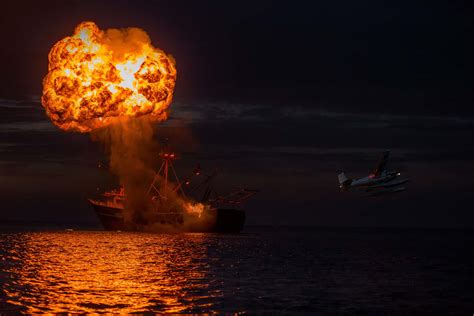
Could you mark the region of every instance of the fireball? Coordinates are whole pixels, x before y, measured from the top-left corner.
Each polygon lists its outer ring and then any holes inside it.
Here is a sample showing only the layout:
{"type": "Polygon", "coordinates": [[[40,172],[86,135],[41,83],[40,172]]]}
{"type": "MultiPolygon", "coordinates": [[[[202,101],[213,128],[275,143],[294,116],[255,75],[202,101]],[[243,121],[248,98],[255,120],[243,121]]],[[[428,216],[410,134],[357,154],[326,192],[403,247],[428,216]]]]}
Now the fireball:
{"type": "Polygon", "coordinates": [[[42,104],[53,123],[64,130],[86,132],[108,125],[124,117],[132,117],[147,116],[156,121],[161,121],[167,119],[167,110],[172,100],[177,74],[173,57],[152,46],[150,39],[144,31],[138,28],[100,30],[94,22],[82,22],[76,28],[74,34],[57,42],[50,51],[48,72],[43,81],[43,89],[42,104]]]}

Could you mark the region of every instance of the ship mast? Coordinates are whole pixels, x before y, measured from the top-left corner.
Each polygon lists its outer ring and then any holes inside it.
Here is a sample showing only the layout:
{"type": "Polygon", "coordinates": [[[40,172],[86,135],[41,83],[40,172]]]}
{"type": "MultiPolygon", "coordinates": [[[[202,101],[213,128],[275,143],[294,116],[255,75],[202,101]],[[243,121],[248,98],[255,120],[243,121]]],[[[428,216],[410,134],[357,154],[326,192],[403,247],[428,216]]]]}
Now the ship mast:
{"type": "MultiPolygon", "coordinates": [[[[184,197],[186,196],[183,187],[184,184],[189,184],[189,181],[180,181],[173,165],[173,160],[177,159],[177,158],[174,152],[161,152],[162,163],[158,171],[157,171],[149,188],[148,193],[158,210],[160,202],[167,201],[169,192],[178,193],[184,197]],[[174,182],[169,183],[170,176],[174,178],[175,185],[172,189],[170,185],[174,182]]],[[[259,191],[255,190],[243,188],[230,193],[225,196],[220,196],[215,192],[216,198],[211,198],[212,191],[209,185],[211,180],[218,174],[215,170],[200,184],[193,189],[198,189],[204,185],[207,185],[202,201],[204,203],[208,203],[214,206],[221,205],[243,205],[247,200],[259,191]]]]}
{"type": "Polygon", "coordinates": [[[177,158],[174,152],[169,153],[165,152],[161,152],[159,157],[162,157],[162,163],[157,173],[156,172],[147,194],[156,195],[161,199],[167,199],[170,171],[171,170],[172,174],[177,185],[173,190],[175,192],[180,192],[185,197],[184,189],[183,191],[182,183],[179,179],[173,165],[173,160],[177,159],[177,158]]]}

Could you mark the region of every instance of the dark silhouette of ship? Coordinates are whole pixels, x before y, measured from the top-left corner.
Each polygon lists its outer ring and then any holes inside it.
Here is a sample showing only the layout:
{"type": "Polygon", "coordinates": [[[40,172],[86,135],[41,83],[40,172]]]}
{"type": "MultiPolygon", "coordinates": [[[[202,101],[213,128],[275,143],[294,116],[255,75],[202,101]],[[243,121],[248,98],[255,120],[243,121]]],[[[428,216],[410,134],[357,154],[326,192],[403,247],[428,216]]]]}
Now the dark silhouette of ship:
{"type": "Polygon", "coordinates": [[[105,192],[97,199],[88,199],[96,213],[105,230],[118,231],[168,231],[234,233],[238,233],[243,229],[247,213],[241,207],[250,197],[256,194],[257,190],[241,189],[224,196],[218,196],[212,188],[211,183],[218,173],[214,171],[207,175],[203,175],[199,164],[194,171],[194,176],[205,178],[193,187],[190,180],[180,181],[174,168],[173,161],[177,156],[173,153],[162,153],[162,164],[150,185],[146,197],[146,212],[134,212],[127,201],[127,194],[123,188],[105,192]],[[200,199],[192,199],[185,192],[200,193],[200,199]],[[169,181],[170,170],[176,182],[169,181]]]}

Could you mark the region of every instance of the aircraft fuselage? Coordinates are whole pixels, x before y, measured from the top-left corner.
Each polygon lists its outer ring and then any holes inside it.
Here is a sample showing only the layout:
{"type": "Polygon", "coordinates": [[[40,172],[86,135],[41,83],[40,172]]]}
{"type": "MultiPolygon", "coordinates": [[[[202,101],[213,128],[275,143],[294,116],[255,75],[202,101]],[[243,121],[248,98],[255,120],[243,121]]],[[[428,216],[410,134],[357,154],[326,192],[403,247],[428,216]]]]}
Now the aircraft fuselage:
{"type": "Polygon", "coordinates": [[[397,178],[400,174],[399,172],[394,171],[392,172],[385,172],[383,173],[379,176],[372,175],[372,174],[366,177],[361,178],[352,180],[352,181],[349,186],[350,187],[368,187],[380,184],[389,182],[397,178]]]}

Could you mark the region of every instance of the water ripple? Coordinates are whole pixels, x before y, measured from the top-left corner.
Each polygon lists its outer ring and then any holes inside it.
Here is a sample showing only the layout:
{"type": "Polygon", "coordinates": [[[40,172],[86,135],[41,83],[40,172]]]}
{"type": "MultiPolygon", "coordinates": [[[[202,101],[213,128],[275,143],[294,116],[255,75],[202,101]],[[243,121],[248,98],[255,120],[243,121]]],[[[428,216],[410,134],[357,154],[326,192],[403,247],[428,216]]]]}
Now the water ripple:
{"type": "Polygon", "coordinates": [[[474,234],[426,232],[332,232],[323,230],[297,233],[263,233],[232,235],[194,234],[162,234],[103,232],[34,232],[0,233],[0,312],[49,313],[132,313],[149,312],[172,313],[224,313],[228,312],[271,313],[346,313],[399,314],[472,312],[474,291],[472,275],[474,234]]]}

